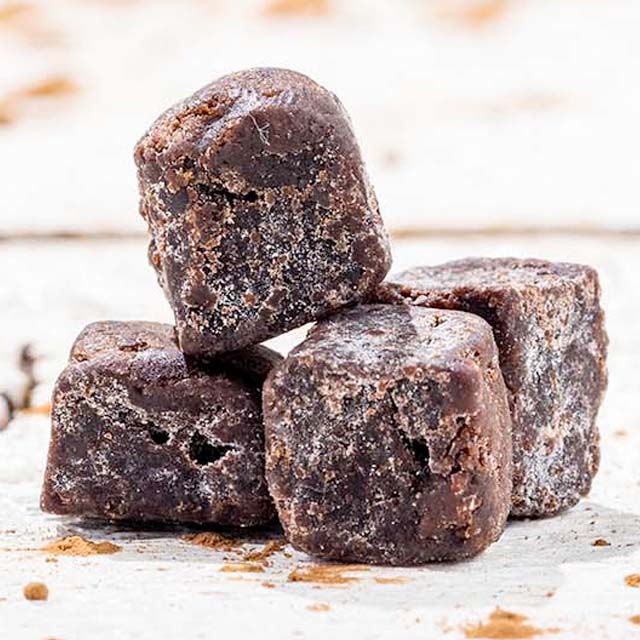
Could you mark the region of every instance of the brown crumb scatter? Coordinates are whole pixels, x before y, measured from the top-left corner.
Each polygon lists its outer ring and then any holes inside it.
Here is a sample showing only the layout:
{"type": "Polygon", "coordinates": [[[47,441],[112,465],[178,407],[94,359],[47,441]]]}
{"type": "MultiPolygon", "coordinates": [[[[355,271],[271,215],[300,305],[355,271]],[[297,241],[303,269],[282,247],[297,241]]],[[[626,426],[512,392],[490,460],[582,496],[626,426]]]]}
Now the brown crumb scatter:
{"type": "Polygon", "coordinates": [[[272,16],[323,16],[329,14],[331,9],[329,0],[271,0],[267,5],[265,9],[266,14],[272,16]]]}
{"type": "Polygon", "coordinates": [[[397,577],[375,577],[374,582],[381,584],[403,584],[409,581],[404,577],[399,576],[397,577]]]}
{"type": "Polygon", "coordinates": [[[15,114],[14,114],[10,104],[4,99],[0,99],[0,125],[8,125],[13,123],[15,119],[15,114]]]}
{"type": "Polygon", "coordinates": [[[556,592],[555,590],[550,590],[552,591],[548,591],[545,595],[545,597],[550,598],[555,596],[556,592]]]}
{"type": "Polygon", "coordinates": [[[640,588],[640,574],[630,574],[625,577],[625,584],[630,587],[636,588],[640,588]]]}
{"type": "Polygon", "coordinates": [[[481,28],[500,18],[505,14],[508,4],[507,0],[452,0],[438,14],[441,18],[468,28],[481,28]]]}
{"type": "Polygon", "coordinates": [[[609,542],[605,539],[601,538],[598,538],[592,542],[592,546],[596,547],[600,547],[611,546],[611,543],[609,542]]]}
{"type": "Polygon", "coordinates": [[[276,587],[275,583],[268,581],[263,581],[261,584],[262,587],[271,589],[276,587]]]}
{"type": "Polygon", "coordinates": [[[72,80],[65,76],[60,75],[47,78],[27,86],[20,91],[25,97],[40,98],[56,97],[70,95],[77,91],[77,86],[72,80]]]}
{"type": "Polygon", "coordinates": [[[47,24],[35,3],[30,3],[17,0],[10,1],[0,4],[0,26],[19,37],[29,45],[40,46],[58,45],[64,42],[59,32],[47,24]]]}
{"type": "Polygon", "coordinates": [[[0,23],[12,23],[18,20],[22,20],[28,15],[33,13],[33,6],[24,2],[9,2],[0,6],[0,23]]]}
{"type": "Polygon", "coordinates": [[[96,542],[77,536],[69,536],[54,541],[42,548],[42,550],[54,555],[81,556],[99,555],[112,554],[120,551],[121,547],[108,541],[96,542]]]}
{"type": "Polygon", "coordinates": [[[306,609],[310,611],[319,612],[325,612],[330,610],[331,608],[329,604],[323,603],[314,603],[307,606],[306,609]]]}
{"type": "Polygon", "coordinates": [[[266,563],[266,560],[283,549],[287,542],[283,540],[274,540],[267,543],[260,549],[246,552],[242,558],[247,561],[256,561],[266,563]]]}
{"type": "Polygon", "coordinates": [[[244,543],[235,539],[226,537],[220,534],[213,532],[202,532],[195,534],[190,534],[183,536],[183,540],[193,544],[205,547],[213,550],[227,552],[238,552],[244,543]]]}
{"type": "Polygon", "coordinates": [[[51,404],[46,402],[45,404],[31,407],[28,407],[21,410],[21,414],[26,415],[42,415],[46,416],[51,414],[51,404]]]}
{"type": "Polygon", "coordinates": [[[527,623],[527,617],[519,614],[496,608],[490,615],[488,621],[475,624],[466,625],[463,629],[466,638],[511,639],[531,638],[537,636],[549,633],[557,633],[560,629],[553,628],[545,629],[539,628],[527,623]]]}
{"type": "Polygon", "coordinates": [[[630,617],[629,620],[632,624],[639,625],[640,625],[640,615],[634,615],[630,617]]]}
{"type": "Polygon", "coordinates": [[[32,84],[17,89],[0,98],[0,124],[9,124],[15,121],[28,107],[31,102],[43,99],[55,99],[69,96],[73,94],[77,91],[77,86],[72,80],[65,76],[58,75],[45,78],[32,84]]]}
{"type": "Polygon", "coordinates": [[[28,600],[48,600],[49,591],[47,587],[44,583],[40,582],[31,582],[24,586],[23,591],[24,597],[28,600]]]}
{"type": "Polygon", "coordinates": [[[334,585],[339,585],[346,584],[358,581],[358,579],[344,574],[359,571],[369,571],[368,567],[361,565],[344,565],[320,564],[308,566],[295,568],[288,576],[289,582],[305,582],[317,584],[334,585]]]}
{"type": "Polygon", "coordinates": [[[615,431],[614,430],[614,435],[618,437],[624,437],[628,435],[628,432],[624,429],[619,429],[615,431]]]}
{"type": "Polygon", "coordinates": [[[58,561],[59,560],[55,557],[49,557],[45,559],[46,564],[47,563],[57,563],[58,561]]]}
{"type": "Polygon", "coordinates": [[[246,562],[239,562],[241,563],[227,564],[223,565],[220,569],[220,572],[227,573],[234,573],[238,572],[243,573],[257,573],[264,572],[264,567],[260,565],[246,562]]]}

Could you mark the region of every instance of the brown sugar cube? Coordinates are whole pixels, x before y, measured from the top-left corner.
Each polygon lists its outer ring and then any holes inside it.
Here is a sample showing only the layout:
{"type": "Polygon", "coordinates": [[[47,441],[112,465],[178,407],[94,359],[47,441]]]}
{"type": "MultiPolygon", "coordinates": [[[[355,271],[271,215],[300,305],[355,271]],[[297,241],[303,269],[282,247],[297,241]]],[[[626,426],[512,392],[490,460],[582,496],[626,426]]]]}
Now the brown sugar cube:
{"type": "Polygon", "coordinates": [[[511,490],[511,437],[508,405],[491,328],[481,318],[466,313],[384,305],[362,305],[319,323],[299,346],[268,375],[263,395],[267,450],[267,480],[285,531],[293,547],[320,557],[344,561],[400,565],[460,559],[475,555],[501,536],[509,510],[511,490]]]}
{"type": "Polygon", "coordinates": [[[69,364],[57,381],[52,400],[52,433],[41,504],[45,512],[120,520],[252,526],[268,522],[275,516],[264,475],[264,441],[261,410],[261,386],[267,372],[281,357],[264,347],[253,347],[210,362],[192,362],[177,347],[172,326],[146,322],[97,322],[85,328],[72,348],[69,364]]]}
{"type": "Polygon", "coordinates": [[[600,288],[596,271],[587,266],[530,259],[500,258],[472,258],[430,267],[414,268],[392,277],[378,289],[378,301],[467,311],[480,315],[492,325],[500,354],[500,364],[508,391],[513,424],[514,481],[512,515],[522,517],[536,517],[552,515],[577,503],[580,497],[588,493],[599,463],[599,436],[595,420],[607,383],[606,363],[607,339],[600,301],[600,288]]]}
{"type": "Polygon", "coordinates": [[[214,354],[256,343],[326,315],[343,306],[356,303],[372,292],[390,268],[390,257],[387,237],[347,114],[336,96],[303,75],[283,69],[262,68],[233,73],[212,83],[161,115],[135,149],[141,200],[140,210],[150,229],[150,260],[173,308],[180,347],[187,355],[214,354]]]}

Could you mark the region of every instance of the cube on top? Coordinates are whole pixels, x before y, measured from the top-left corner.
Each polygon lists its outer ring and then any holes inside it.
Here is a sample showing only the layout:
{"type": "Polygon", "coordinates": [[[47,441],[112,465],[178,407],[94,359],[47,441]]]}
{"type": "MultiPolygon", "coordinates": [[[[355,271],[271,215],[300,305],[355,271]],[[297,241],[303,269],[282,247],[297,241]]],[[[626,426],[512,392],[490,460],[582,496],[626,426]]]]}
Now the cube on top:
{"type": "Polygon", "coordinates": [[[492,325],[500,355],[500,364],[508,390],[513,423],[514,481],[512,515],[526,517],[552,515],[574,504],[588,492],[599,463],[599,437],[595,419],[607,384],[606,361],[607,342],[597,272],[588,266],[531,259],[499,258],[471,258],[429,267],[417,267],[391,277],[379,287],[376,297],[379,301],[469,311],[482,317],[492,325]]]}
{"type": "Polygon", "coordinates": [[[510,418],[504,382],[498,366],[497,349],[489,325],[479,317],[467,313],[385,305],[361,305],[320,322],[303,342],[272,370],[265,383],[263,401],[267,449],[267,478],[280,518],[292,546],[320,557],[349,561],[402,565],[466,558],[476,554],[498,538],[504,528],[510,505],[512,471],[510,418]]]}
{"type": "Polygon", "coordinates": [[[135,147],[142,211],[151,233],[149,256],[174,311],[179,343],[185,354],[215,354],[253,344],[319,318],[367,296],[384,277],[390,265],[388,240],[348,117],[338,98],[305,76],[285,69],[257,68],[228,75],[207,86],[163,114],[135,147]]]}
{"type": "Polygon", "coordinates": [[[275,513],[264,478],[264,440],[261,409],[261,388],[265,375],[281,357],[263,346],[251,347],[210,363],[188,360],[176,345],[173,327],[151,322],[95,322],[84,329],[73,346],[69,363],[56,382],[52,403],[52,433],[41,503],[43,510],[58,514],[144,522],[168,522],[250,526],[269,522],[275,513]]]}

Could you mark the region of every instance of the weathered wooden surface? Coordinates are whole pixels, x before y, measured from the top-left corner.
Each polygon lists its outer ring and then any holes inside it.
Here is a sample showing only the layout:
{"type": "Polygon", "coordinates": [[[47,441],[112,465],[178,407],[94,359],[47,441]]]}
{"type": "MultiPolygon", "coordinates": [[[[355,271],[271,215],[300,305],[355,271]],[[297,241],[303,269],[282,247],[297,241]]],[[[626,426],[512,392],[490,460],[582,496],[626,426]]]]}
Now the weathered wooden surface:
{"type": "Polygon", "coordinates": [[[54,230],[141,230],[131,152],[135,141],[162,110],[215,77],[245,67],[269,65],[295,67],[335,90],[351,114],[389,227],[583,226],[630,227],[638,224],[640,168],[633,143],[640,102],[638,38],[640,4],[632,0],[530,1],[515,0],[285,0],[294,15],[270,10],[282,0],[170,0],[156,1],[0,0],[0,6],[27,6],[19,17],[0,19],[0,165],[2,204],[0,234],[54,230]],[[307,16],[295,6],[311,4],[319,9],[307,16]],[[14,98],[5,110],[8,123],[2,126],[3,98],[14,98]]]}
{"type": "MultiPolygon", "coordinates": [[[[640,286],[640,241],[561,236],[471,236],[459,238],[445,236],[395,243],[395,269],[469,255],[529,255],[593,263],[601,272],[611,343],[609,392],[602,412],[603,464],[590,498],[561,517],[544,521],[512,523],[499,543],[472,562],[415,569],[372,569],[351,574],[359,580],[340,586],[316,586],[287,580],[289,571],[310,561],[301,554],[276,554],[263,573],[220,573],[224,554],[187,544],[176,531],[134,531],[41,515],[37,503],[50,425],[46,416],[21,414],[0,436],[0,637],[15,640],[55,637],[63,640],[172,637],[307,638],[463,638],[463,625],[485,619],[496,606],[529,616],[534,627],[561,629],[551,637],[591,639],[635,637],[640,631],[628,618],[640,613],[640,590],[625,586],[624,576],[640,572],[640,386],[638,375],[640,305],[635,294],[640,286]],[[84,558],[60,557],[57,563],[46,562],[48,555],[39,549],[43,544],[71,531],[95,540],[111,539],[124,547],[122,553],[84,558]],[[33,579],[47,583],[51,598],[42,604],[25,601],[21,588],[33,579]],[[313,612],[308,606],[326,602],[330,610],[313,612]],[[591,546],[598,537],[610,542],[610,546],[591,546]]],[[[42,357],[36,370],[41,381],[33,394],[36,406],[46,402],[53,380],[63,363],[71,341],[86,322],[102,318],[170,320],[168,309],[145,258],[143,241],[0,243],[0,304],[3,330],[2,370],[11,369],[9,355],[20,343],[29,342],[42,357]]],[[[301,332],[274,341],[283,350],[294,344],[301,332]]]]}

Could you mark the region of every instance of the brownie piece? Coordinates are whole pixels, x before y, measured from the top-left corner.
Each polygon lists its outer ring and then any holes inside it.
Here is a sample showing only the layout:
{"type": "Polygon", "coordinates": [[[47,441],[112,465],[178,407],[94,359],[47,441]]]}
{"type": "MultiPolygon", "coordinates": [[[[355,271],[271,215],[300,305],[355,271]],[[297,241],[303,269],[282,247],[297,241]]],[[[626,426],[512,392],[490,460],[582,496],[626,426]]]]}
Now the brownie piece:
{"type": "Polygon", "coordinates": [[[588,493],[599,463],[599,436],[595,420],[607,383],[605,360],[608,344],[600,301],[600,288],[596,271],[587,266],[530,259],[500,258],[470,258],[432,267],[414,268],[391,278],[378,289],[378,301],[469,311],[481,316],[492,325],[500,355],[500,364],[508,390],[513,426],[514,481],[512,516],[537,517],[552,515],[577,503],[580,497],[588,493]]]}
{"type": "Polygon", "coordinates": [[[250,526],[268,522],[275,514],[264,476],[264,441],[261,411],[261,389],[265,374],[281,357],[263,346],[252,347],[211,362],[194,362],[185,358],[176,345],[173,326],[144,322],[98,322],[85,327],[72,348],[69,365],[60,375],[53,394],[51,443],[41,502],[43,510],[54,513],[122,520],[250,526]]]}
{"type": "Polygon", "coordinates": [[[358,302],[373,291],[391,266],[388,240],[348,117],[337,97],[308,78],[292,71],[266,68],[243,71],[220,78],[161,115],[135,149],[141,200],[140,210],[150,229],[150,260],[174,311],[179,343],[185,354],[215,354],[253,344],[324,316],[342,306],[358,302]]]}
{"type": "Polygon", "coordinates": [[[489,325],[473,314],[386,305],[362,305],[319,323],[300,346],[270,372],[264,387],[263,403],[267,448],[267,480],[286,534],[294,547],[317,556],[345,561],[400,565],[460,559],[475,555],[501,536],[509,510],[512,477],[510,420],[505,387],[499,367],[496,347],[489,325]]]}

